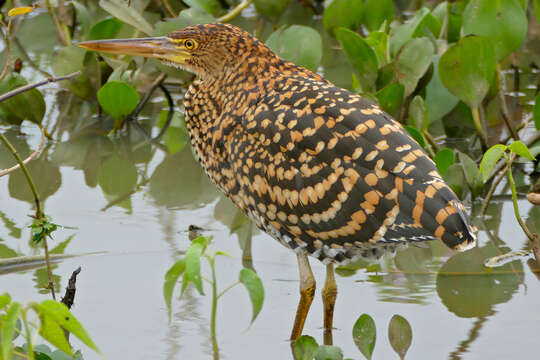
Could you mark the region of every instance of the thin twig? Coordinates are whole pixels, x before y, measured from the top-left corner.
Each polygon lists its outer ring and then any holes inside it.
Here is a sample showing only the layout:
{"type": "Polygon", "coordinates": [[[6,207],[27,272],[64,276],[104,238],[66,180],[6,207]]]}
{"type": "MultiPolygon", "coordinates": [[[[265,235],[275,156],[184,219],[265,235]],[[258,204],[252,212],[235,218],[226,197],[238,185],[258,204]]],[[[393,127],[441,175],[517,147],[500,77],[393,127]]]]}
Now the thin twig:
{"type": "Polygon", "coordinates": [[[244,0],[235,7],[228,12],[228,13],[217,19],[217,22],[228,22],[235,18],[236,16],[240,15],[243,10],[249,6],[252,2],[252,0],[244,0]]]}
{"type": "Polygon", "coordinates": [[[168,112],[166,121],[157,136],[152,139],[153,142],[158,142],[162,138],[169,127],[172,121],[172,120],[174,113],[174,103],[172,98],[169,92],[163,84],[159,84],[159,88],[162,90],[166,97],[168,102],[169,108],[169,112],[168,112]]]}
{"type": "Polygon", "coordinates": [[[48,78],[54,77],[53,76],[53,75],[42,69],[31,59],[26,50],[22,45],[19,40],[17,36],[13,35],[12,40],[16,46],[18,51],[21,56],[22,60],[27,63],[33,68],[44,76],[48,78]]]}
{"type": "Polygon", "coordinates": [[[148,90],[145,94],[143,98],[137,105],[135,109],[132,113],[128,115],[128,120],[134,120],[138,115],[144,106],[149,100],[157,87],[166,79],[167,75],[168,74],[162,73],[153,81],[148,90]]]}
{"type": "MultiPolygon", "coordinates": [[[[40,152],[42,148],[46,138],[44,132],[42,132],[42,136],[41,141],[35,151],[22,162],[25,164],[27,164],[37,156],[40,152]]],[[[10,168],[2,170],[0,170],[0,177],[4,176],[20,168],[19,164],[16,165],[10,168]]]]}
{"type": "Polygon", "coordinates": [[[10,18],[6,27],[4,35],[4,39],[6,47],[7,56],[6,57],[6,62],[0,74],[0,81],[2,81],[7,74],[11,63],[11,58],[12,54],[10,37],[11,29],[11,18],[10,18]]]}
{"type": "Polygon", "coordinates": [[[81,71],[78,71],[67,75],[56,77],[48,78],[44,80],[34,83],[22,86],[6,93],[0,96],[0,103],[10,98],[32,89],[52,82],[56,82],[64,80],[67,80],[80,75],[81,71]]]}
{"type": "Polygon", "coordinates": [[[503,119],[511,135],[515,140],[520,140],[515,129],[511,123],[509,117],[508,113],[508,109],[504,92],[504,88],[502,82],[502,73],[501,69],[500,64],[497,64],[496,70],[496,74],[498,83],[498,93],[500,100],[501,108],[500,108],[503,119]]]}
{"type": "Polygon", "coordinates": [[[69,45],[71,41],[67,38],[68,34],[67,33],[64,29],[65,24],[64,24],[59,21],[54,9],[51,4],[50,0],[46,0],[46,6],[48,11],[55,26],[56,27],[59,39],[62,45],[65,46],[69,45]]]}

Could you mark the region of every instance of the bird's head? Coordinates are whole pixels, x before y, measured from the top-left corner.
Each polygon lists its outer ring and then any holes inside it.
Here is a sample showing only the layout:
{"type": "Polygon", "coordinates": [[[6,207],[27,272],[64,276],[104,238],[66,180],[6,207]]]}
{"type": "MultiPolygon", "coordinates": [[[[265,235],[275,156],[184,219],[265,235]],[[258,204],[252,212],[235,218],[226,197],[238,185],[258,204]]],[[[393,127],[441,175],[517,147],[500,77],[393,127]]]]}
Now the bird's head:
{"type": "Polygon", "coordinates": [[[217,78],[237,65],[243,54],[252,54],[256,52],[262,52],[263,57],[271,57],[270,49],[243,30],[234,26],[226,24],[201,24],[187,27],[181,30],[175,31],[166,36],[145,38],[101,40],[81,42],[76,45],[88,49],[108,53],[148,57],[157,59],[166,64],[181,68],[196,74],[203,78],[217,78]]]}

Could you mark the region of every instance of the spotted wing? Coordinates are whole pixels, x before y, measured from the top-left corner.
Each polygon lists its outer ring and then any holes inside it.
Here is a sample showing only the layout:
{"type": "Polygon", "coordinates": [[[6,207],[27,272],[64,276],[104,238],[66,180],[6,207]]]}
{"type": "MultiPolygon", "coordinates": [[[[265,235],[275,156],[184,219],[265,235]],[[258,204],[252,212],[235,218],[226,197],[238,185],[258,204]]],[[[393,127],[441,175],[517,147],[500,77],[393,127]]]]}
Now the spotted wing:
{"type": "Polygon", "coordinates": [[[385,242],[424,240],[439,238],[452,247],[470,242],[471,236],[461,204],[439,176],[433,163],[410,137],[401,126],[378,108],[360,97],[330,84],[307,79],[289,80],[259,101],[259,105],[243,115],[241,127],[232,136],[228,151],[232,168],[236,175],[239,195],[236,201],[259,225],[292,248],[300,247],[312,254],[319,254],[321,259],[331,257],[338,261],[355,256],[357,249],[378,245],[385,242]]]}

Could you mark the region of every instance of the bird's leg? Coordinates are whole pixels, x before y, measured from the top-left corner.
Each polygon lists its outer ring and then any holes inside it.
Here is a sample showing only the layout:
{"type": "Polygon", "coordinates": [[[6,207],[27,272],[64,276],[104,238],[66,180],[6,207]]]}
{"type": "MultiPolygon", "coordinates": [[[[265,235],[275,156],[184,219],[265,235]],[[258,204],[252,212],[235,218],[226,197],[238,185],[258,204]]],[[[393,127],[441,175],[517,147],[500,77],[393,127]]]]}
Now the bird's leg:
{"type": "Polygon", "coordinates": [[[332,337],[333,319],[335,301],[337,296],[337,286],[335,281],[334,274],[333,264],[326,264],[326,278],[323,290],[322,291],[322,296],[324,312],[324,345],[332,345],[333,341],[332,337]]]}
{"type": "Polygon", "coordinates": [[[307,254],[300,252],[297,255],[299,268],[300,282],[300,300],[297,309],[294,325],[290,339],[294,342],[299,336],[300,338],[306,318],[313,300],[316,286],[315,280],[308,259],[307,254]]]}

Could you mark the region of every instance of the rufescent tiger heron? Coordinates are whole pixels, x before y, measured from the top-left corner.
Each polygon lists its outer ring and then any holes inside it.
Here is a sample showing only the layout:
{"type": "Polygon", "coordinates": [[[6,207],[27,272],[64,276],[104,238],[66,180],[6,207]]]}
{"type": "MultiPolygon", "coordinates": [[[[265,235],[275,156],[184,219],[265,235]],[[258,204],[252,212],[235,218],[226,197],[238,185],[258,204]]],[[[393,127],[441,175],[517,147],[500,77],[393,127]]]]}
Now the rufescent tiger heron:
{"type": "Polygon", "coordinates": [[[385,251],[391,251],[400,244],[440,239],[451,248],[462,251],[474,247],[476,236],[464,207],[439,174],[433,162],[397,121],[361,96],[336,86],[317,74],[280,58],[259,40],[237,27],[225,24],[206,24],[187,27],[163,37],[93,41],[78,43],[83,48],[109,53],[149,57],[196,74],[198,78],[190,86],[184,98],[186,121],[194,151],[204,170],[217,186],[260,228],[297,254],[300,277],[300,298],[291,339],[300,337],[315,291],[315,281],[308,259],[308,254],[326,264],[327,275],[323,291],[325,342],[331,342],[332,319],[337,290],[333,270],[333,264],[342,264],[360,258],[380,258],[385,251]]]}

